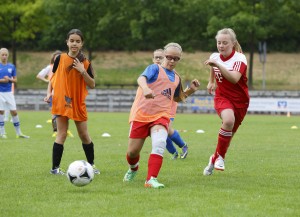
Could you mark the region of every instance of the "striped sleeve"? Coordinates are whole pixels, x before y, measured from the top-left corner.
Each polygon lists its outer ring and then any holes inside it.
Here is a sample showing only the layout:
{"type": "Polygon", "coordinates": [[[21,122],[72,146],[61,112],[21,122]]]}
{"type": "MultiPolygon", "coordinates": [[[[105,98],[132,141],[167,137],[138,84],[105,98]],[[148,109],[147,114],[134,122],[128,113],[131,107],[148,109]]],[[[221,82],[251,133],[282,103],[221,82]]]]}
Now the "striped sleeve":
{"type": "Polygon", "coordinates": [[[247,67],[247,66],[244,62],[240,61],[238,61],[234,63],[233,67],[233,71],[237,71],[242,73],[246,71],[247,67]]]}

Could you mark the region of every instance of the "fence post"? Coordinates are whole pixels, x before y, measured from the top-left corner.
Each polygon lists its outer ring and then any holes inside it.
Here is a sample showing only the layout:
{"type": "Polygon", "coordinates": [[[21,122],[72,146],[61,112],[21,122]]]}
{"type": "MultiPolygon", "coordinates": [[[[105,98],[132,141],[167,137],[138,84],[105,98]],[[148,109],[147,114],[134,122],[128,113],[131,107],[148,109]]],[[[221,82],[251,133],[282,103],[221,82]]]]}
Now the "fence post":
{"type": "Polygon", "coordinates": [[[34,97],[35,109],[35,111],[39,111],[39,97],[34,97]]]}

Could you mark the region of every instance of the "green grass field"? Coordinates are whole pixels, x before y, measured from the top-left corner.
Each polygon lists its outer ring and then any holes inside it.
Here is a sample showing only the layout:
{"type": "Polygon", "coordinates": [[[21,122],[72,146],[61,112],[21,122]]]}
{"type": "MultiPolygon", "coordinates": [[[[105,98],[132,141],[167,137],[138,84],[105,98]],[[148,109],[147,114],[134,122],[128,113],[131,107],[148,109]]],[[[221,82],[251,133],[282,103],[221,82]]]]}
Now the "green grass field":
{"type": "MultiPolygon", "coordinates": [[[[161,171],[158,178],[167,187],[163,189],[145,189],[143,185],[146,177],[148,156],[151,149],[150,139],[147,140],[141,153],[140,170],[135,180],[131,183],[123,183],[122,179],[128,168],[125,156],[129,126],[127,125],[128,113],[89,113],[89,130],[95,145],[95,163],[101,171],[101,175],[95,177],[94,182],[82,188],[71,185],[65,176],[56,176],[50,175],[52,145],[54,140],[51,136],[51,124],[45,123],[50,117],[50,112],[19,111],[23,133],[30,135],[30,139],[16,139],[13,127],[11,123],[6,122],[6,129],[9,138],[5,140],[0,140],[1,150],[0,157],[1,161],[0,178],[1,191],[0,216],[7,217],[43,217],[64,216],[69,217],[86,216],[154,216],[196,216],[231,216],[300,216],[300,177],[299,170],[300,132],[300,116],[248,115],[233,140],[226,158],[226,170],[222,172],[215,172],[212,176],[206,177],[201,174],[207,164],[209,156],[214,150],[220,123],[219,118],[214,114],[178,114],[174,123],[174,127],[179,130],[188,130],[180,133],[189,145],[189,153],[187,159],[171,161],[166,153],[161,171]],[[195,132],[200,128],[206,132],[200,135],[195,132]],[[101,136],[105,132],[112,135],[107,138],[101,136]],[[35,128],[36,124],[41,124],[44,128],[35,128]],[[295,124],[299,129],[291,129],[295,124]]],[[[80,140],[76,133],[74,123],[70,121],[70,128],[76,137],[67,139],[61,166],[66,169],[73,160],[85,159],[80,140]]]]}

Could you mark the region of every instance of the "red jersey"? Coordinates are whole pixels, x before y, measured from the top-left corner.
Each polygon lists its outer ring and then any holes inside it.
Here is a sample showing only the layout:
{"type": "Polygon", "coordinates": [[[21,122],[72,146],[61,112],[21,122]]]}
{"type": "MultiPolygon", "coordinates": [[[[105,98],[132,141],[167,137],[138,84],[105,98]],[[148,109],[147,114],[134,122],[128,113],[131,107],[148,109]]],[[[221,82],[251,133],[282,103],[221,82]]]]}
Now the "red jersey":
{"type": "Polygon", "coordinates": [[[247,80],[247,61],[245,55],[241,53],[237,52],[233,50],[233,51],[229,57],[225,58],[218,53],[213,53],[210,58],[215,60],[219,64],[226,68],[229,72],[232,71],[236,71],[240,72],[242,76],[239,81],[235,84],[231,83],[224,77],[222,75],[220,71],[217,67],[212,67],[215,74],[215,78],[217,83],[217,87],[215,93],[215,98],[222,97],[226,98],[232,102],[236,108],[247,108],[249,105],[249,100],[250,100],[248,91],[247,80]]]}

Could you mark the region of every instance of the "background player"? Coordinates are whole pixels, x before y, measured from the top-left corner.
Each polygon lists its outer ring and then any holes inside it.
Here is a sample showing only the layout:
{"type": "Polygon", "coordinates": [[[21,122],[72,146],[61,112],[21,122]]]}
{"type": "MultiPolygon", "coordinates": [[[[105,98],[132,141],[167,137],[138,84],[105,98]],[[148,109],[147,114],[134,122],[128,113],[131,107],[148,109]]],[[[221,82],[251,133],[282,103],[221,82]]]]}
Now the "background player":
{"type": "Polygon", "coordinates": [[[31,137],[25,135],[21,132],[20,123],[19,117],[17,112],[16,103],[14,95],[12,91],[12,84],[17,82],[17,73],[16,68],[13,64],[8,62],[9,53],[8,49],[4,48],[0,48],[0,56],[1,60],[0,67],[0,138],[7,138],[5,131],[4,113],[5,109],[9,109],[12,117],[12,121],[16,132],[16,138],[23,138],[27,139],[31,137]]]}

